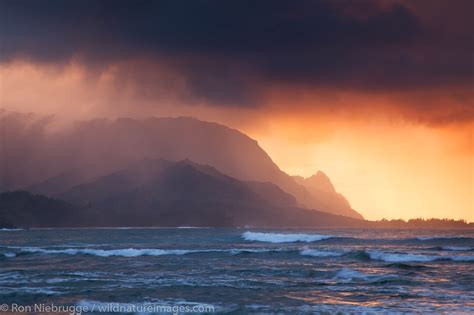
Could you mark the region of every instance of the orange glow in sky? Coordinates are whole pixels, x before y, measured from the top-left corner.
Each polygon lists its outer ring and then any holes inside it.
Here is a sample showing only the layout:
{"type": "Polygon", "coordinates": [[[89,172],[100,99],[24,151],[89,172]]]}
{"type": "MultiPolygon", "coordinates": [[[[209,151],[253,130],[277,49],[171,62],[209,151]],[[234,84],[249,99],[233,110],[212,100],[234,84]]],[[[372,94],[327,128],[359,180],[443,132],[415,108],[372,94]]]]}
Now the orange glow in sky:
{"type": "Polygon", "coordinates": [[[375,123],[367,124],[342,122],[336,130],[318,133],[318,123],[306,124],[296,121],[288,126],[276,121],[266,134],[255,135],[261,145],[284,171],[294,175],[310,176],[318,170],[323,170],[332,180],[337,190],[348,198],[354,208],[359,211],[368,219],[394,218],[435,217],[463,218],[474,222],[474,156],[472,142],[472,124],[455,131],[438,129],[418,125],[375,123]],[[309,131],[313,128],[315,132],[313,139],[309,131]]]}

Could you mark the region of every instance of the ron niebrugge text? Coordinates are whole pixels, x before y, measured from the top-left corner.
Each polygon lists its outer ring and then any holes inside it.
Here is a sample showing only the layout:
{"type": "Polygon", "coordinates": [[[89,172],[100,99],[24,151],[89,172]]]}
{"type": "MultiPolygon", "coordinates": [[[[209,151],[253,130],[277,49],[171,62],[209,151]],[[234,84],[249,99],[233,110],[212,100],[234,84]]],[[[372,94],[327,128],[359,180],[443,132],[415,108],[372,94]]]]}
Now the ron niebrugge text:
{"type": "Polygon", "coordinates": [[[170,313],[174,314],[183,313],[211,313],[215,311],[214,307],[212,305],[204,304],[180,305],[144,304],[122,303],[96,303],[90,302],[77,305],[60,305],[40,303],[41,304],[23,305],[13,303],[0,305],[0,312],[32,313],[66,313],[74,315],[90,312],[123,313],[170,313]]]}
{"type": "Polygon", "coordinates": [[[84,312],[88,312],[92,311],[92,307],[88,306],[66,305],[60,305],[40,303],[36,304],[28,305],[22,305],[13,303],[11,304],[2,304],[0,308],[0,312],[6,312],[29,313],[33,312],[44,313],[59,313],[80,314],[84,312]]]}

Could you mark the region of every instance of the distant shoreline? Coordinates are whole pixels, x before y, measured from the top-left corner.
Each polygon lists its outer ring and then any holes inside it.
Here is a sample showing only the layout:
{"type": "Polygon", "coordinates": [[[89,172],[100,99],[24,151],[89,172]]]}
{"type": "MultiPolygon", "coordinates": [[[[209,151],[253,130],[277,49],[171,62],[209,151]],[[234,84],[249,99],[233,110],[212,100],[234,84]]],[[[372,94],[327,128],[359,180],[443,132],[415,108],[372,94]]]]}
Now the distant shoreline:
{"type": "Polygon", "coordinates": [[[356,229],[379,230],[474,230],[474,224],[469,222],[469,226],[465,227],[388,227],[316,227],[261,227],[258,226],[252,227],[189,227],[185,228],[177,226],[178,227],[166,226],[143,226],[129,227],[125,226],[121,227],[106,226],[96,227],[28,227],[8,228],[0,227],[0,232],[13,232],[33,230],[57,230],[61,229],[74,230],[125,230],[129,229],[133,230],[144,229],[184,229],[182,230],[191,229],[238,229],[242,230],[247,229],[252,230],[256,229],[263,230],[286,229],[291,230],[309,230],[313,229],[324,230],[324,229],[331,230],[335,229],[348,230],[356,229]]]}

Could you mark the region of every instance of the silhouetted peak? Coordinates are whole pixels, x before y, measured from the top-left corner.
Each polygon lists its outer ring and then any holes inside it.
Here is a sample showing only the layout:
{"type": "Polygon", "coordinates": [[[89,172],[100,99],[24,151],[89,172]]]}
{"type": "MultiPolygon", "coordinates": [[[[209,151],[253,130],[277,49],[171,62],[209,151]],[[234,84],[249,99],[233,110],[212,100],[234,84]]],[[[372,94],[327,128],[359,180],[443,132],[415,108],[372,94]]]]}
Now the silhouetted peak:
{"type": "Polygon", "coordinates": [[[294,176],[292,177],[295,182],[305,187],[319,203],[320,207],[319,209],[330,212],[361,219],[363,217],[353,209],[351,207],[349,203],[345,197],[337,192],[328,176],[323,171],[317,171],[317,173],[308,178],[304,178],[301,176],[294,176]]]}
{"type": "Polygon", "coordinates": [[[320,190],[328,192],[336,192],[336,191],[331,181],[327,175],[323,172],[319,170],[317,173],[310,177],[306,179],[307,183],[317,189],[320,190]]]}

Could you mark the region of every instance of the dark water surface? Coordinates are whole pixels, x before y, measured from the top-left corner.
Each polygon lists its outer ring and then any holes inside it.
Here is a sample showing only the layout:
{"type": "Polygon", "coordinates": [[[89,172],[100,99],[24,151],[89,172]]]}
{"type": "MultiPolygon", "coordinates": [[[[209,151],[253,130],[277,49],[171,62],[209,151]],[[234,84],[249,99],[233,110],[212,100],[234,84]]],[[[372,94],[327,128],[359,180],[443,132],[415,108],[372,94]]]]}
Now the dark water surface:
{"type": "Polygon", "coordinates": [[[12,304],[54,303],[64,305],[125,305],[132,303],[139,305],[159,304],[172,305],[210,305],[218,312],[280,312],[284,313],[337,312],[375,312],[474,313],[474,230],[401,230],[295,229],[269,230],[196,228],[160,229],[60,229],[0,230],[0,303],[12,304]]]}

